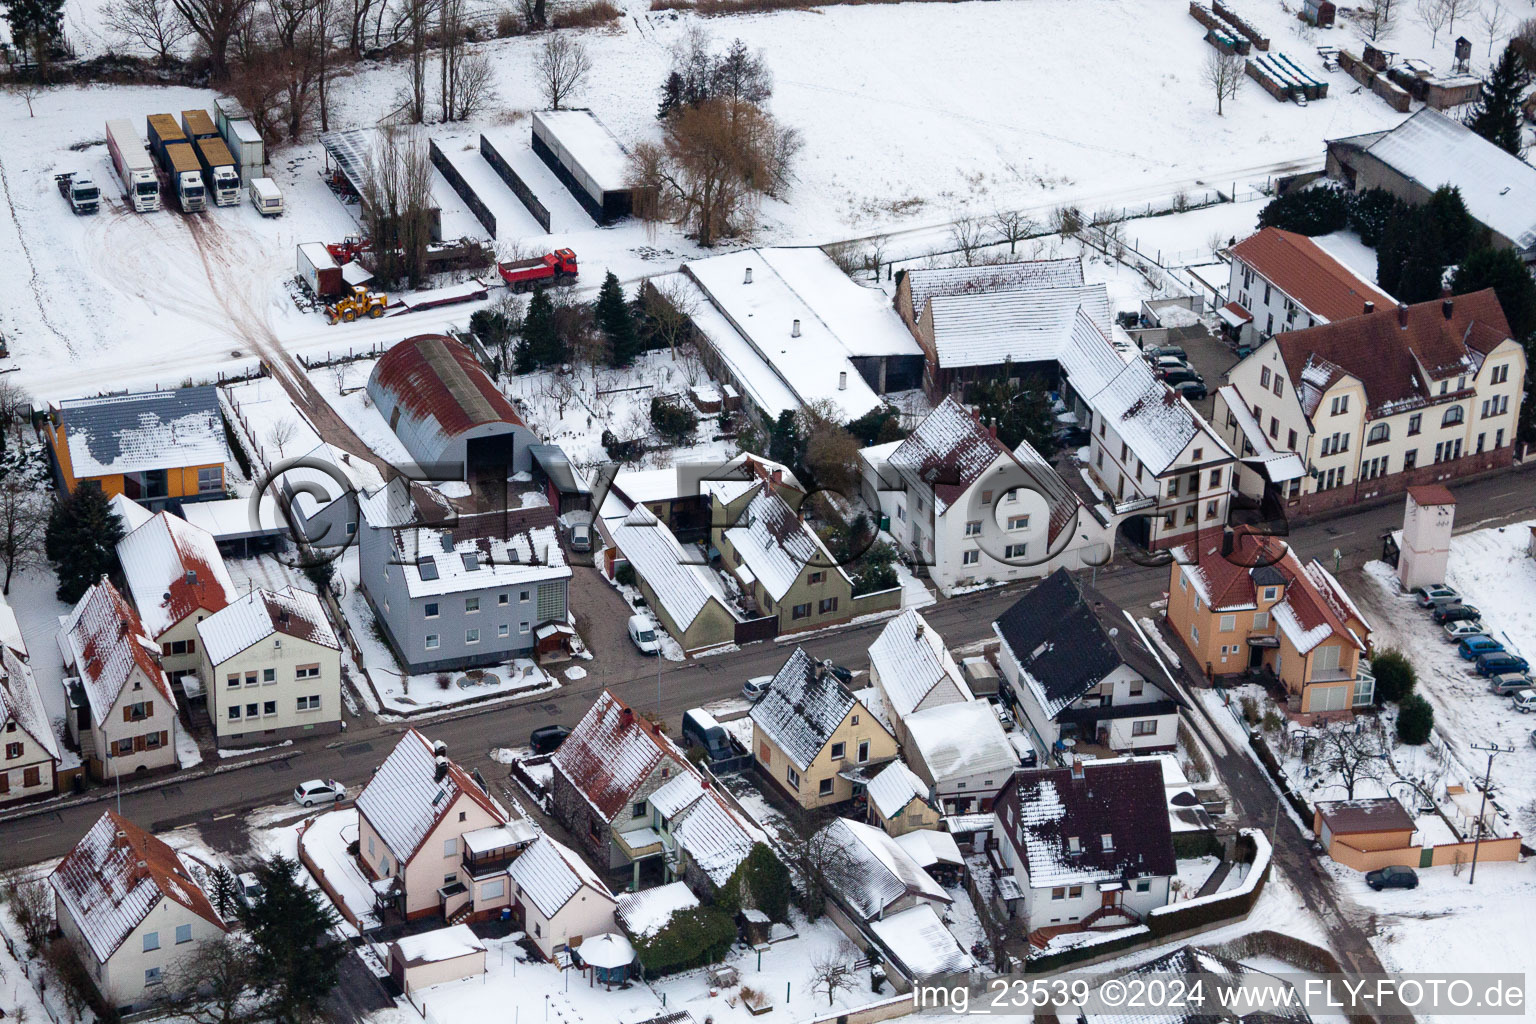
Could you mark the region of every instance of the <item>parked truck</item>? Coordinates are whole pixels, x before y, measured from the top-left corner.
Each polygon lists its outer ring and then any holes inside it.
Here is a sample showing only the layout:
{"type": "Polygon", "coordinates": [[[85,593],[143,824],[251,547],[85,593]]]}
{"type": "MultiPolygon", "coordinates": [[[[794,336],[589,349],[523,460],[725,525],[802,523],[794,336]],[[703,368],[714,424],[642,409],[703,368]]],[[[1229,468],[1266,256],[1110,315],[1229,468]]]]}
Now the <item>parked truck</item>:
{"type": "Polygon", "coordinates": [[[98,212],[100,196],[99,190],[89,175],[73,172],[67,172],[55,175],[56,184],[61,194],[68,201],[75,215],[92,214],[98,212]]]}
{"type": "Polygon", "coordinates": [[[128,119],[114,119],[106,123],[106,137],[114,169],[120,180],[127,202],[137,212],[158,211],[161,207],[160,189],[155,170],[144,143],[128,119]]]}
{"type": "Polygon", "coordinates": [[[513,290],[520,291],[544,284],[572,283],[578,273],[577,257],[572,249],[563,248],[542,256],[508,263],[499,263],[497,267],[499,274],[513,290]]]}
{"type": "Polygon", "coordinates": [[[206,110],[198,109],[181,111],[181,125],[186,137],[190,140],[216,138],[220,136],[213,119],[206,110]]]}
{"type": "Polygon", "coordinates": [[[297,247],[297,275],[303,284],[317,300],[323,301],[343,294],[346,290],[342,268],[330,254],[322,242],[300,243],[297,247]]]}
{"type": "Polygon", "coordinates": [[[242,107],[231,98],[221,98],[216,101],[215,126],[233,155],[241,181],[247,184],[254,179],[265,175],[265,149],[262,137],[242,107]]]}
{"type": "Polygon", "coordinates": [[[249,193],[252,203],[263,216],[279,216],[283,213],[284,202],[282,193],[273,179],[265,177],[251,179],[249,193]]]}
{"type": "Polygon", "coordinates": [[[240,183],[232,156],[220,137],[214,136],[194,139],[192,145],[199,163],[204,183],[218,206],[229,206],[238,205],[240,201],[240,183]]]}
{"type": "Polygon", "coordinates": [[[187,142],[187,137],[176,118],[169,114],[154,114],[146,116],[146,132],[151,155],[162,168],[168,169],[168,162],[165,150],[167,145],[187,142]]]}
{"type": "Polygon", "coordinates": [[[164,145],[165,160],[164,169],[170,177],[170,189],[177,198],[182,213],[200,212],[206,210],[207,192],[198,158],[190,144],[184,141],[164,145]]]}

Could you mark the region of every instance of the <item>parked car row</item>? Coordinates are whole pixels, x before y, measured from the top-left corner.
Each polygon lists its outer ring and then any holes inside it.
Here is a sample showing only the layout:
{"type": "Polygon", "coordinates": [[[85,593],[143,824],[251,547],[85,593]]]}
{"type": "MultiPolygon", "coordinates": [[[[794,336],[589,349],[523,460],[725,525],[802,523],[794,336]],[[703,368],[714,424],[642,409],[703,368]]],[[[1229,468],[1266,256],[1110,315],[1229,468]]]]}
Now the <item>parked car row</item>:
{"type": "Polygon", "coordinates": [[[1177,393],[1193,401],[1203,399],[1207,396],[1208,390],[1203,378],[1188,360],[1187,353],[1181,347],[1167,345],[1150,347],[1143,350],[1142,355],[1152,368],[1155,374],[1177,393]]]}
{"type": "Polygon", "coordinates": [[[1458,655],[1480,676],[1488,679],[1488,690],[1495,695],[1512,697],[1514,709],[1521,712],[1536,712],[1536,682],[1531,677],[1529,663],[1524,657],[1506,648],[1504,642],[1491,635],[1482,620],[1480,610],[1463,602],[1460,593],[1442,583],[1415,588],[1415,600],[1419,607],[1430,610],[1433,621],[1440,626],[1447,641],[1456,645],[1458,655]]]}

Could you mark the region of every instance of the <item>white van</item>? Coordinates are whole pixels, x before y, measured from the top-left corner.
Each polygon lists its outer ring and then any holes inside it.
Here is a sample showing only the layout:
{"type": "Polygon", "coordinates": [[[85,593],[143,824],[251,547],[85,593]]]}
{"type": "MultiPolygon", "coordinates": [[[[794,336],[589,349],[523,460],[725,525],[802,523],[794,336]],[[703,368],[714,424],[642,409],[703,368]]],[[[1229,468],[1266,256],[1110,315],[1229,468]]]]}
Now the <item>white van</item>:
{"type": "Polygon", "coordinates": [[[283,195],[273,179],[265,177],[251,179],[249,190],[251,202],[263,216],[280,216],[284,209],[283,195]]]}

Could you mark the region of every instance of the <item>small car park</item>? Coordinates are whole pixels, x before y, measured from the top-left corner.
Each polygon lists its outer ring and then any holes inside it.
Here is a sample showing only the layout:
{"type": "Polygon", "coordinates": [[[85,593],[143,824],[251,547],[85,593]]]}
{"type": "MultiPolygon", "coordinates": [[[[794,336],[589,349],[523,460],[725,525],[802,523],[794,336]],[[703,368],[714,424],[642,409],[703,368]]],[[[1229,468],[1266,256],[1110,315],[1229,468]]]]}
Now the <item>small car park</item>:
{"type": "Polygon", "coordinates": [[[1187,362],[1187,353],[1181,346],[1165,345],[1163,346],[1154,346],[1144,349],[1142,353],[1143,357],[1150,361],[1163,357],[1173,357],[1187,362]]]}
{"type": "Polygon", "coordinates": [[[1471,621],[1463,620],[1446,622],[1443,628],[1446,638],[1453,643],[1472,637],[1486,634],[1488,628],[1479,621],[1471,621]]]}
{"type": "Polygon", "coordinates": [[[1504,650],[1502,643],[1492,637],[1485,635],[1465,637],[1458,642],[1458,654],[1464,660],[1473,660],[1485,654],[1500,652],[1504,650]]]}
{"type": "Polygon", "coordinates": [[[1191,368],[1183,368],[1160,373],[1163,382],[1170,387],[1175,387],[1181,384],[1194,383],[1204,384],[1204,380],[1198,372],[1191,368]]]}
{"type": "Polygon", "coordinates": [[[569,728],[562,725],[546,725],[533,730],[530,736],[530,749],[534,755],[544,755],[552,753],[558,749],[571,732],[569,728]]]}
{"type": "Polygon", "coordinates": [[[654,624],[647,616],[637,614],[629,617],[627,630],[630,639],[637,649],[643,654],[660,656],[660,645],[654,624]]]}
{"type": "Polygon", "coordinates": [[[1459,603],[1439,606],[1432,611],[1432,619],[1437,623],[1443,624],[1457,622],[1477,622],[1481,620],[1481,611],[1473,606],[1459,603]]]}
{"type": "Polygon", "coordinates": [[[1416,873],[1411,867],[1393,865],[1381,868],[1367,873],[1365,877],[1366,883],[1374,890],[1379,891],[1390,888],[1414,889],[1418,887],[1418,879],[1416,873]]]}
{"type": "Polygon", "coordinates": [[[1203,381],[1183,381],[1172,386],[1174,391],[1181,396],[1191,401],[1199,401],[1205,399],[1208,395],[1208,389],[1203,381]]]}
{"type": "Polygon", "coordinates": [[[346,798],[346,787],[332,779],[317,779],[300,783],[293,791],[294,801],[306,807],[321,803],[338,803],[346,798]]]}
{"type": "Polygon", "coordinates": [[[1488,691],[1501,696],[1507,696],[1517,694],[1523,690],[1529,689],[1536,685],[1530,677],[1522,673],[1506,673],[1489,678],[1488,691]]]}
{"type": "Polygon", "coordinates": [[[1478,674],[1487,677],[1509,673],[1527,673],[1530,665],[1525,658],[1500,650],[1502,651],[1488,653],[1478,656],[1475,663],[1478,674]]]}
{"type": "Polygon", "coordinates": [[[1461,604],[1461,596],[1457,591],[1443,584],[1433,584],[1415,589],[1416,603],[1422,608],[1434,608],[1446,604],[1461,604]]]}

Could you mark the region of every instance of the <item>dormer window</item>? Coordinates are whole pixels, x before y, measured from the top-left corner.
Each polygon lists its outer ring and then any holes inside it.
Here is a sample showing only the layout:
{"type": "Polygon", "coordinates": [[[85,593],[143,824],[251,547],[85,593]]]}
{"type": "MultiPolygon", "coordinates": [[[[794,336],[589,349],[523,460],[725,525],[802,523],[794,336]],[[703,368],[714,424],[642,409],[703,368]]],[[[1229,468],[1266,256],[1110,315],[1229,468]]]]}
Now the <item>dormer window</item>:
{"type": "Polygon", "coordinates": [[[1067,839],[1069,853],[1077,853],[1081,852],[1080,838],[1076,836],[1072,836],[1067,839]]]}
{"type": "Polygon", "coordinates": [[[1110,851],[1114,849],[1114,843],[1112,834],[1105,833],[1101,835],[1102,850],[1106,851],[1110,851]]]}
{"type": "Polygon", "coordinates": [[[1276,600],[1278,596],[1278,587],[1274,586],[1266,586],[1263,591],[1263,599],[1267,602],[1272,602],[1276,600]]]}

